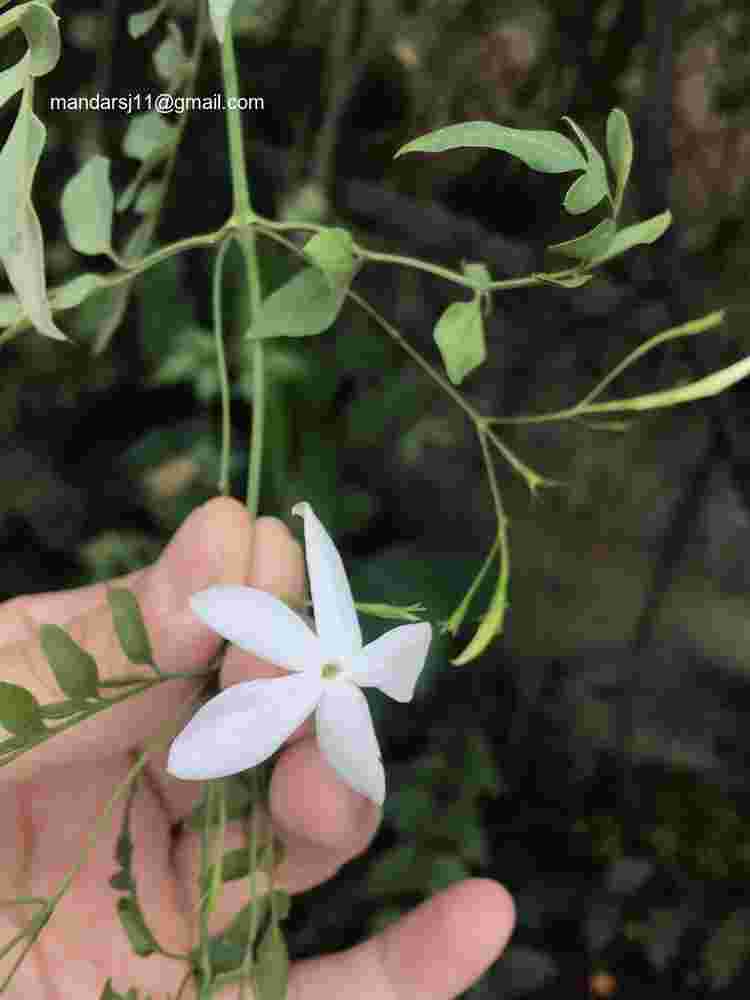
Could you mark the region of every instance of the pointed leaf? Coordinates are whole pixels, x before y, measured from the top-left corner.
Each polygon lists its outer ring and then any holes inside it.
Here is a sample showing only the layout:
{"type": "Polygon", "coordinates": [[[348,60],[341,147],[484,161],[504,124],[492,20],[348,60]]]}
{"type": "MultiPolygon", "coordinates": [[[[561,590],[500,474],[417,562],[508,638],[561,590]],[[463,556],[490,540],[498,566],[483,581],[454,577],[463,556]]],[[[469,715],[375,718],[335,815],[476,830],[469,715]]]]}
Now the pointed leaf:
{"type": "Polygon", "coordinates": [[[439,319],[434,331],[434,338],[443,359],[448,376],[454,385],[459,384],[469,374],[485,361],[486,355],[485,335],[480,300],[476,298],[468,302],[455,302],[448,306],[439,319]]]}
{"type": "Polygon", "coordinates": [[[581,414],[624,410],[643,411],[681,404],[717,395],[721,392],[731,387],[750,374],[750,356],[702,378],[681,386],[670,389],[658,391],[631,398],[600,403],[588,404],[580,409],[581,414]]]}
{"type": "Polygon", "coordinates": [[[59,626],[50,624],[40,626],[40,640],[42,649],[60,688],[68,697],[81,700],[97,696],[99,676],[95,659],[83,649],[59,626]]]}
{"type": "Polygon", "coordinates": [[[568,190],[563,201],[563,206],[568,213],[576,215],[586,213],[602,201],[608,192],[606,188],[602,187],[600,178],[591,172],[587,172],[576,179],[568,190]]]}
{"type": "Polygon", "coordinates": [[[30,73],[30,62],[29,55],[27,54],[10,68],[0,73],[0,108],[12,97],[22,89],[30,73]]]}
{"type": "Polygon", "coordinates": [[[164,10],[164,2],[159,2],[155,6],[131,15],[128,18],[128,31],[131,37],[136,39],[146,34],[154,25],[164,10]]]}
{"type": "Polygon", "coordinates": [[[14,291],[29,320],[39,332],[54,339],[67,340],[65,335],[54,323],[46,293],[43,238],[39,221],[30,199],[31,187],[45,141],[46,129],[31,109],[29,88],[24,93],[14,124],[0,155],[0,257],[14,291]]]}
{"type": "Polygon", "coordinates": [[[409,152],[440,152],[457,148],[474,147],[494,149],[509,153],[524,162],[529,168],[544,172],[559,173],[586,168],[586,161],[573,142],[557,132],[516,129],[485,121],[472,121],[445,127],[413,140],[400,148],[393,158],[409,152]]]}
{"type": "Polygon", "coordinates": [[[573,214],[579,214],[589,210],[598,204],[606,196],[610,194],[605,163],[600,153],[583,130],[569,117],[563,115],[563,119],[575,132],[584,148],[587,163],[586,174],[588,181],[587,185],[580,187],[571,198],[572,187],[566,195],[565,208],[573,214]],[[569,198],[575,206],[572,210],[568,207],[569,198]]]}
{"type": "Polygon", "coordinates": [[[603,254],[597,254],[597,262],[608,260],[625,252],[636,245],[651,244],[661,237],[671,224],[672,218],[671,212],[668,210],[660,214],[638,223],[625,227],[617,232],[606,250],[603,254]]]}
{"type": "Polygon", "coordinates": [[[584,234],[571,240],[549,246],[547,250],[556,252],[582,260],[589,260],[605,253],[614,238],[616,226],[612,219],[608,218],[603,220],[591,230],[584,234]]]}
{"type": "Polygon", "coordinates": [[[74,177],[69,180],[64,189],[61,202],[61,210],[68,240],[73,248],[81,253],[93,255],[107,252],[111,247],[111,234],[114,209],[114,197],[109,177],[110,161],[105,157],[96,155],[85,163],[74,177]]]}
{"type": "Polygon", "coordinates": [[[101,276],[95,273],[82,273],[62,285],[50,290],[51,297],[50,301],[54,310],[65,310],[78,306],[93,293],[101,288],[102,282],[101,276]]]}
{"type": "Polygon", "coordinates": [[[507,587],[508,583],[507,566],[503,564],[501,568],[497,586],[489,607],[484,615],[474,636],[468,645],[459,656],[450,662],[455,665],[464,665],[482,654],[495,637],[501,634],[503,628],[505,613],[508,605],[507,598],[507,587]]]}
{"type": "Polygon", "coordinates": [[[276,923],[272,922],[268,927],[258,946],[254,970],[254,983],[257,1000],[286,1000],[289,968],[289,958],[286,943],[282,932],[276,923]]]}
{"type": "Polygon", "coordinates": [[[251,339],[285,336],[294,337],[313,336],[324,332],[332,326],[345,300],[346,288],[334,289],[321,271],[316,267],[308,267],[298,273],[264,300],[257,316],[252,323],[246,336],[251,339]]]}
{"type": "Polygon", "coordinates": [[[137,664],[146,664],[153,665],[153,655],[146,627],[135,594],[124,588],[108,588],[107,595],[119,643],[123,651],[130,661],[137,664]]]}
{"type": "Polygon", "coordinates": [[[351,233],[342,228],[333,227],[316,233],[304,246],[304,251],[329,279],[334,287],[348,285],[355,270],[354,242],[351,233]]]}
{"type": "Polygon", "coordinates": [[[45,730],[39,704],[34,696],[24,688],[7,682],[0,681],[0,725],[9,732],[22,737],[33,736],[45,730]]]}
{"type": "MultiPolygon", "coordinates": [[[[17,247],[20,231],[23,225],[23,209],[28,201],[34,172],[42,148],[37,149],[39,132],[32,136],[33,111],[25,93],[12,127],[0,154],[0,256],[17,247]]],[[[41,145],[45,141],[42,134],[41,145]]]]}
{"type": "Polygon", "coordinates": [[[159,951],[159,947],[147,925],[139,904],[133,895],[118,898],[117,905],[117,913],[133,950],[139,957],[146,957],[159,951]]]}
{"type": "Polygon", "coordinates": [[[627,115],[621,108],[615,108],[609,114],[606,126],[606,142],[609,161],[616,179],[616,202],[620,201],[628,180],[632,164],[634,148],[632,135],[627,115]]]}
{"type": "Polygon", "coordinates": [[[38,332],[53,339],[66,341],[69,339],[54,323],[46,292],[44,268],[44,248],[41,227],[33,205],[29,202],[23,211],[21,219],[21,226],[16,235],[16,242],[11,249],[0,255],[10,282],[30,322],[38,332]]]}

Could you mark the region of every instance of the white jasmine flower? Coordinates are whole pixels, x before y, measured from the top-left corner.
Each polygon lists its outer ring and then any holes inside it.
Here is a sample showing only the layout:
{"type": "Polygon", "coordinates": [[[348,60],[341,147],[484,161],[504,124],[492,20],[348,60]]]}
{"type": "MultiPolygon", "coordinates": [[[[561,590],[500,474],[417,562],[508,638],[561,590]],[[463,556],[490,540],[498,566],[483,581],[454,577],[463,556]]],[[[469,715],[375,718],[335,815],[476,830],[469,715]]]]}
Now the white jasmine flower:
{"type": "Polygon", "coordinates": [[[230,642],[289,671],[288,676],[244,682],[231,686],[202,706],[171,745],[167,768],[175,777],[186,779],[217,779],[251,768],[270,757],[314,710],[316,733],[321,752],[345,782],[380,805],[385,799],[385,776],[378,743],[363,687],[375,687],[399,702],[410,702],[432,638],[428,622],[395,627],[365,647],[347,576],[338,550],[308,503],[298,503],[292,510],[304,518],[306,558],[317,634],[282,601],[261,590],[243,586],[213,586],[191,597],[193,613],[230,642]]]}

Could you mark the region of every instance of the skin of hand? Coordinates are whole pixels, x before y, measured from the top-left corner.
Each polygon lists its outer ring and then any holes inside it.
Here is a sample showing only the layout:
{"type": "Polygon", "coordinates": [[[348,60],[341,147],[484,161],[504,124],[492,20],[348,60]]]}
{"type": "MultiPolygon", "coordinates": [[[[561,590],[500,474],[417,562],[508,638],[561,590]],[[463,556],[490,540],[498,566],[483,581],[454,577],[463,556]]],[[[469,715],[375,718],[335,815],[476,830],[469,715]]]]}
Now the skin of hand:
{"type": "MultiPolygon", "coordinates": [[[[159,726],[171,718],[176,734],[190,715],[189,700],[200,682],[180,678],[134,697],[82,723],[0,769],[0,898],[50,895],[76,861],[93,822],[159,726]]],[[[463,881],[439,893],[380,934],[347,951],[292,963],[289,1000],[320,1000],[349,996],[370,1000],[448,1000],[465,990],[503,951],[515,920],[511,897],[496,882],[478,878],[463,881]]],[[[188,596],[213,584],[248,584],[284,597],[304,596],[304,563],[301,548],[281,521],[264,516],[253,522],[239,501],[217,497],[191,513],[155,564],[112,582],[131,588],[138,597],[157,663],[164,672],[201,670],[218,650],[221,639],[191,614],[188,596]]],[[[157,1000],[175,996],[187,969],[184,962],[157,954],[142,959],[133,953],[114,909],[119,894],[108,885],[116,869],[114,850],[125,800],[119,802],[87,860],[4,994],[11,1000],[97,1000],[108,977],[120,993],[133,986],[157,1000]]],[[[278,874],[278,885],[295,894],[331,878],[344,863],[365,851],[379,824],[380,809],[342,783],[318,751],[309,720],[289,739],[274,769],[270,791],[271,819],[285,843],[286,855],[278,874]]],[[[145,918],[163,949],[185,953],[196,941],[196,879],[200,857],[200,833],[177,827],[200,796],[202,783],[178,780],[165,772],[166,750],[151,755],[133,805],[134,873],[145,918]]],[[[0,678],[29,688],[42,704],[63,698],[39,644],[38,627],[46,622],[61,625],[96,658],[102,678],[151,672],[126,660],[115,636],[104,583],[73,590],[19,597],[0,605],[0,678]]],[[[280,676],[282,670],[230,645],[222,667],[221,687],[254,678],[280,676]]],[[[216,934],[247,901],[246,880],[227,882],[208,928],[216,934]]],[[[17,933],[27,906],[0,906],[0,946],[17,933]]],[[[245,843],[239,822],[227,825],[226,850],[245,843]]],[[[5,978],[16,952],[0,962],[0,977],[5,978]]],[[[237,985],[226,987],[218,997],[237,997],[237,985]]],[[[181,998],[195,997],[190,986],[181,998]]]]}

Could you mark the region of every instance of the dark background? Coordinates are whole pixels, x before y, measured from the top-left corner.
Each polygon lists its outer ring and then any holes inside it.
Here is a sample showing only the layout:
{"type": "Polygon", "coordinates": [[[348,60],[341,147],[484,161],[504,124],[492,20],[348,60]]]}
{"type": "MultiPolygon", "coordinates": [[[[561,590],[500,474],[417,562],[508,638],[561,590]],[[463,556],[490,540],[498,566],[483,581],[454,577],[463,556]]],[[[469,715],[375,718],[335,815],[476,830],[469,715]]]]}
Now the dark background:
{"type": "MultiPolygon", "coordinates": [[[[347,946],[442,885],[471,873],[499,878],[517,897],[519,924],[507,954],[472,992],[472,997],[685,997],[746,995],[750,928],[747,756],[750,461],[748,388],[742,383],[720,398],[641,417],[624,434],[564,424],[508,431],[507,440],[530,465],[565,484],[532,501],[508,468],[497,468],[511,523],[511,604],[504,635],[478,662],[456,669],[447,662],[462,646],[439,640],[413,706],[374,705],[392,791],[374,850],[293,906],[289,943],[296,956],[347,946]]],[[[743,3],[554,2],[526,3],[331,0],[327,3],[237,1],[241,93],[264,97],[265,110],[244,114],[254,207],[263,212],[346,225],[364,245],[458,267],[461,260],[484,261],[495,280],[545,267],[544,246],[583,230],[559,208],[568,179],[531,172],[501,153],[477,150],[392,159],[403,142],[446,123],[483,118],[519,127],[556,128],[570,114],[602,148],[606,114],[618,105],[630,115],[637,147],[624,216],[630,222],[671,208],[675,224],[655,245],[631,251],[579,291],[545,287],[497,293],[487,326],[489,359],[461,388],[484,412],[511,415],[569,406],[636,345],[662,330],[723,305],[729,314],[722,329],[653,352],[619,380],[616,396],[634,395],[699,377],[747,354],[750,18],[743,3]]],[[[59,344],[29,331],[2,348],[1,408],[0,597],[70,586],[128,571],[153,559],[190,509],[216,492],[219,411],[210,335],[210,254],[194,251],[143,276],[106,351],[93,352],[101,316],[86,306],[62,319],[75,344],[59,344]]],[[[342,546],[358,600],[424,601],[432,621],[444,619],[458,602],[492,541],[494,521],[479,450],[464,417],[352,303],[321,338],[273,344],[263,511],[288,518],[292,502],[307,498],[342,546]]],[[[136,167],[119,152],[126,116],[47,111],[49,95],[158,93],[151,55],[165,33],[163,21],[139,42],[127,36],[126,19],[139,5],[57,3],[64,43],[61,64],[37,86],[36,110],[50,131],[34,192],[45,234],[51,285],[93,265],[67,247],[58,207],[63,184],[94,151],[113,157],[115,187],[122,190],[136,167]]],[[[219,227],[232,209],[224,120],[202,111],[187,126],[157,235],[158,244],[219,227]]],[[[416,271],[368,264],[354,286],[436,364],[433,323],[456,295],[454,287],[416,271]]],[[[241,498],[251,411],[246,357],[238,329],[229,332],[233,380],[233,494],[241,498]]],[[[263,286],[270,291],[295,270],[292,256],[261,240],[263,286]]],[[[220,91],[218,50],[207,46],[197,93],[220,91]]],[[[230,316],[245,309],[239,263],[232,259],[225,285],[230,316]]],[[[190,2],[172,7],[188,43],[194,30],[190,2]]]]}

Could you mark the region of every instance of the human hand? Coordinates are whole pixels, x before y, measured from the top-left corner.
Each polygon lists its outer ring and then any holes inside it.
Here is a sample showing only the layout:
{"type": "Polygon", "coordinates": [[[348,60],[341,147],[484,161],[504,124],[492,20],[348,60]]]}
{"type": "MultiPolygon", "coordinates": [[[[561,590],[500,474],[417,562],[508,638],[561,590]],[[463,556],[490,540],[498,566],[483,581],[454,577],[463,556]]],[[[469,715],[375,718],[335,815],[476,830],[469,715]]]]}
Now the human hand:
{"type": "MultiPolygon", "coordinates": [[[[174,719],[176,732],[185,718],[179,712],[199,682],[180,678],[128,699],[30,751],[0,770],[0,897],[51,895],[77,860],[91,826],[143,748],[166,720],[174,719]]],[[[354,995],[363,1000],[448,1000],[466,989],[502,951],[513,927],[513,901],[496,882],[472,878],[443,891],[379,935],[347,951],[294,963],[290,971],[289,1000],[319,1000],[354,995]]],[[[303,597],[305,572],[300,548],[281,521],[267,517],[251,522],[242,504],[220,497],[193,511],[155,565],[117,580],[137,595],[157,663],[164,672],[198,670],[218,651],[220,638],[189,610],[189,595],[215,584],[249,584],[280,596],[303,597]]],[[[157,1000],[175,996],[185,972],[184,962],[158,954],[145,958],[134,955],[115,911],[117,892],[109,887],[123,806],[121,801],[81,870],[15,976],[6,995],[10,998],[98,1000],[107,978],[119,992],[134,986],[157,1000]]],[[[343,783],[319,752],[308,721],[291,736],[274,769],[269,796],[272,823],[287,847],[276,884],[293,894],[331,878],[343,864],[366,849],[377,827],[381,810],[343,783]]],[[[193,808],[202,786],[166,774],[167,750],[151,754],[130,814],[135,846],[133,869],[146,921],[165,950],[185,953],[195,944],[200,833],[177,825],[193,808]]],[[[46,622],[61,625],[96,658],[102,678],[148,671],[127,661],[115,636],[104,583],[75,590],[16,598],[0,606],[0,677],[29,689],[42,704],[62,698],[38,642],[38,627],[46,622]]],[[[220,687],[255,678],[280,676],[282,671],[231,645],[223,661],[220,687]]],[[[217,934],[246,902],[247,887],[238,880],[225,883],[208,931],[217,934]]],[[[0,948],[23,924],[19,906],[0,906],[0,948]]],[[[244,845],[244,834],[239,822],[227,825],[226,849],[244,845]]],[[[0,982],[10,969],[13,953],[0,963],[0,982]]],[[[237,995],[236,985],[217,993],[217,998],[237,995]]]]}

